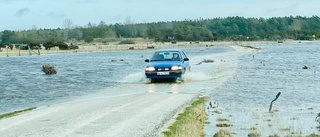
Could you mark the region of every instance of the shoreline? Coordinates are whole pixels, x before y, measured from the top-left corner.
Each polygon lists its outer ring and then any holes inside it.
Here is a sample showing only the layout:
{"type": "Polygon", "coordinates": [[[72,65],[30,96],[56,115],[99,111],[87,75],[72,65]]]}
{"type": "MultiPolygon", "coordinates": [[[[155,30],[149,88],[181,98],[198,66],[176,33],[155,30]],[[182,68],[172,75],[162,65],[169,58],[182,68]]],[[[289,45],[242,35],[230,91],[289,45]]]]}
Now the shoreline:
{"type": "Polygon", "coordinates": [[[277,41],[222,41],[200,42],[189,42],[185,41],[173,43],[169,42],[158,42],[140,41],[135,44],[126,44],[120,45],[116,43],[106,44],[96,42],[88,44],[84,43],[79,43],[79,49],[65,50],[60,50],[56,47],[55,47],[50,50],[45,50],[43,46],[42,49],[38,50],[20,50],[13,48],[12,50],[7,48],[1,48],[0,55],[0,57],[26,56],[48,54],[58,54],[69,53],[92,52],[105,52],[109,51],[130,50],[141,50],[154,49],[166,47],[171,47],[173,48],[177,46],[207,46],[207,47],[219,45],[244,45],[269,44],[288,44],[311,43],[320,43],[320,40],[309,41],[291,40],[287,40],[280,43],[277,41]]]}

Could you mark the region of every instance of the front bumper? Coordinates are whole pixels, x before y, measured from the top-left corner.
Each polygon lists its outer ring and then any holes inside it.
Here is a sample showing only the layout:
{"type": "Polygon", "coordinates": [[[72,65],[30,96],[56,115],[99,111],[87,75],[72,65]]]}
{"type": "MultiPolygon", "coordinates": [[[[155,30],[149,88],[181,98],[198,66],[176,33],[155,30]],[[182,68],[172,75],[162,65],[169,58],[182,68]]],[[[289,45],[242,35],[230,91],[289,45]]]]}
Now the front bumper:
{"type": "Polygon", "coordinates": [[[150,72],[146,71],[145,74],[147,78],[173,78],[182,77],[183,72],[180,70],[178,71],[154,71],[150,72]],[[167,75],[158,75],[158,72],[169,72],[169,74],[167,75]]]}

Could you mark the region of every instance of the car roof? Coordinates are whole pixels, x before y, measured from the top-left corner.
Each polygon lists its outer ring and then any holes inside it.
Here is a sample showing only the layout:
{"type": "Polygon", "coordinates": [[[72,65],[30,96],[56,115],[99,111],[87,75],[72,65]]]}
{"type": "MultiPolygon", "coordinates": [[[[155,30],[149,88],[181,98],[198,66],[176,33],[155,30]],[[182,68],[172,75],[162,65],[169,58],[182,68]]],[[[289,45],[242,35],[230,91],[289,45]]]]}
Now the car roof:
{"type": "Polygon", "coordinates": [[[181,52],[183,50],[179,49],[164,49],[162,50],[156,50],[156,52],[157,52],[170,51],[168,52],[173,51],[181,52]]]}

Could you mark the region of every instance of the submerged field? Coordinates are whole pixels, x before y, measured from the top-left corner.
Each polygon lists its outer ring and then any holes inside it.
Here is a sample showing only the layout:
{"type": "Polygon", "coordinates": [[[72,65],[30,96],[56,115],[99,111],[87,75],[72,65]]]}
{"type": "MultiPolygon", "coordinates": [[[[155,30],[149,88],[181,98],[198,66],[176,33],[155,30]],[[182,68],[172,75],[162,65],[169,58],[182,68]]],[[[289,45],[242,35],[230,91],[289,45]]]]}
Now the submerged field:
{"type": "Polygon", "coordinates": [[[251,45],[262,48],[262,52],[254,53],[239,57],[239,66],[236,74],[213,94],[209,102],[213,104],[214,108],[209,107],[208,111],[211,124],[207,125],[205,129],[208,137],[211,136],[220,129],[226,129],[235,136],[246,136],[250,133],[258,133],[262,136],[276,135],[285,136],[306,136],[314,133],[319,134],[320,132],[318,128],[319,124],[314,120],[320,111],[319,87],[320,83],[320,43],[314,43],[312,44],[280,44],[258,45],[251,45]],[[269,105],[279,92],[282,92],[278,99],[273,103],[272,112],[269,112],[269,105]],[[216,127],[221,123],[231,124],[228,126],[216,127]],[[226,121],[219,121],[220,118],[227,119],[226,121]],[[307,69],[303,68],[307,65],[307,69]]]}

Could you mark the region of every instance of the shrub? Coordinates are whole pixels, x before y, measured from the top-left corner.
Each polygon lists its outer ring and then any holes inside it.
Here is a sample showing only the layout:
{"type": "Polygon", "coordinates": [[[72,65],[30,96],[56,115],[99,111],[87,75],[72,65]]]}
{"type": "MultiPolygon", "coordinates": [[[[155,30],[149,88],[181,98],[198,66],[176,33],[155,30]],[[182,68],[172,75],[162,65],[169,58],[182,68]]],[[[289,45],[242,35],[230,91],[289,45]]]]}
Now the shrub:
{"type": "Polygon", "coordinates": [[[36,49],[40,48],[40,44],[36,42],[30,42],[30,44],[29,42],[27,46],[30,46],[30,49],[36,49]]]}
{"type": "Polygon", "coordinates": [[[16,47],[14,48],[18,49],[22,46],[18,44],[14,46],[16,47]]]}
{"type": "Polygon", "coordinates": [[[28,46],[20,46],[20,49],[23,50],[28,50],[28,46]]]}
{"type": "Polygon", "coordinates": [[[51,41],[47,41],[43,43],[43,47],[44,46],[46,50],[50,50],[51,48],[55,46],[55,44],[51,41]]]}
{"type": "Polygon", "coordinates": [[[124,40],[120,42],[118,43],[120,44],[135,44],[135,42],[131,40],[124,40]]]}
{"type": "Polygon", "coordinates": [[[6,46],[6,44],[2,43],[0,43],[0,48],[5,48],[6,46]]]}
{"type": "Polygon", "coordinates": [[[69,48],[69,47],[66,43],[62,42],[58,42],[54,44],[54,45],[59,47],[60,50],[68,50],[69,48]]]}
{"type": "Polygon", "coordinates": [[[42,67],[42,71],[45,72],[46,75],[56,74],[57,72],[55,69],[54,65],[43,65],[42,67]]]}
{"type": "Polygon", "coordinates": [[[89,43],[93,41],[94,39],[94,37],[92,36],[88,36],[83,40],[88,43],[89,43]]]}
{"type": "Polygon", "coordinates": [[[68,47],[71,49],[79,49],[79,46],[74,45],[71,43],[72,44],[68,47]]]}

